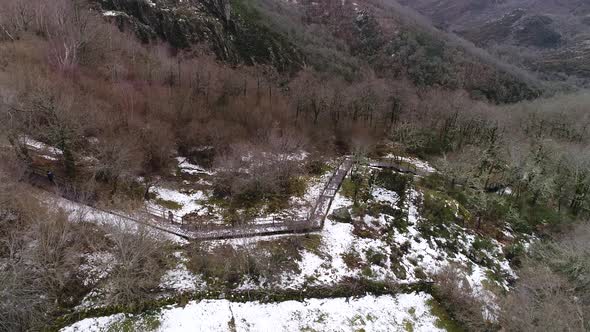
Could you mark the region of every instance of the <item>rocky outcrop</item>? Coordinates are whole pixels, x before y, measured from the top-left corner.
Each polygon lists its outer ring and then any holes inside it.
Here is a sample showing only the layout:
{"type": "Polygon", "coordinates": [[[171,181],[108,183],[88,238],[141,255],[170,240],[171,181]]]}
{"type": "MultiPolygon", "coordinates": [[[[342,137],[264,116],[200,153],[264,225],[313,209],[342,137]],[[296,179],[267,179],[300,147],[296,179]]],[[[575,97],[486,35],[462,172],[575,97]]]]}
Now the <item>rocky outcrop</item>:
{"type": "Polygon", "coordinates": [[[534,15],[524,19],[514,32],[514,37],[519,45],[536,47],[541,48],[556,48],[560,46],[562,39],[561,34],[556,31],[552,26],[554,22],[550,17],[543,15],[534,15]]]}
{"type": "Polygon", "coordinates": [[[343,207],[341,208],[335,209],[331,215],[330,214],[330,218],[338,222],[345,223],[352,223],[352,217],[347,207],[343,207]]]}
{"type": "Polygon", "coordinates": [[[120,29],[132,29],[143,42],[147,42],[159,39],[166,41],[174,48],[183,49],[199,44],[206,44],[221,60],[236,64],[240,63],[253,64],[257,63],[271,65],[281,72],[294,72],[303,65],[303,57],[297,48],[278,32],[270,29],[254,9],[238,0],[231,2],[224,0],[206,0],[202,1],[188,0],[97,0],[105,16],[116,22],[120,29]]]}

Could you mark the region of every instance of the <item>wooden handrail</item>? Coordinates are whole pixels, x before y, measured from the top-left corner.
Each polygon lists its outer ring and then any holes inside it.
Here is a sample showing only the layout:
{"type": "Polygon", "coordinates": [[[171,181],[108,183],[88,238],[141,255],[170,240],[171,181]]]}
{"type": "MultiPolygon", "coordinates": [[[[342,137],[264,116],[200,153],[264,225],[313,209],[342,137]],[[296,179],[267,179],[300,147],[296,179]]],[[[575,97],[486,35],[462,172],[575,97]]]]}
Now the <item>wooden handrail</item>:
{"type": "MultiPolygon", "coordinates": [[[[341,161],[324,187],[312,210],[305,219],[285,221],[280,223],[276,223],[276,218],[270,217],[266,220],[272,220],[273,224],[243,224],[238,227],[227,225],[208,224],[204,225],[183,225],[183,218],[173,215],[173,220],[182,224],[178,230],[165,225],[158,225],[113,211],[103,209],[77,201],[75,196],[72,200],[102,212],[110,214],[172,234],[191,240],[206,240],[239,238],[256,236],[286,234],[313,232],[323,229],[325,219],[336,194],[351,166],[351,161],[348,157],[341,161]],[[329,189],[333,193],[328,196],[324,195],[329,189]],[[192,233],[191,229],[197,231],[192,233]]],[[[168,220],[168,210],[146,205],[145,210],[148,214],[161,220],[168,220]]],[[[37,167],[29,166],[30,172],[46,178],[46,170],[37,167]]],[[[61,181],[55,175],[53,181],[61,181]]]]}

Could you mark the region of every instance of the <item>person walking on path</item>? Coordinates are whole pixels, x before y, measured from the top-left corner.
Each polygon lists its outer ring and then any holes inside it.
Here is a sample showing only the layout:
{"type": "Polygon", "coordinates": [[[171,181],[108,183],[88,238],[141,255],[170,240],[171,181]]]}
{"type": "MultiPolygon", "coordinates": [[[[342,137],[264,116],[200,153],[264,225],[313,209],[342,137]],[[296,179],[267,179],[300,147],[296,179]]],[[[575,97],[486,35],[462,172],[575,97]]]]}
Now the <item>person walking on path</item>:
{"type": "Polygon", "coordinates": [[[49,171],[47,171],[47,177],[50,183],[55,184],[54,181],[54,176],[53,172],[49,171]]]}

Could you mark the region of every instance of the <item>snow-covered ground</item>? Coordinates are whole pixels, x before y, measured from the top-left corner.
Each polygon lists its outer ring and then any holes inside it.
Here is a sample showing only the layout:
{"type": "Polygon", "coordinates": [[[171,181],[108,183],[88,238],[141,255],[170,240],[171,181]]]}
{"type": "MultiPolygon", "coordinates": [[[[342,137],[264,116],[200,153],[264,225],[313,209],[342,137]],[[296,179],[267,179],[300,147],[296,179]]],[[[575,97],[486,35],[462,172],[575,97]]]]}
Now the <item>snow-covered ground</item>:
{"type": "Polygon", "coordinates": [[[271,218],[278,220],[284,219],[289,220],[306,220],[311,212],[314,205],[319,198],[324,188],[328,182],[333,172],[328,172],[321,176],[307,179],[308,185],[303,197],[291,197],[289,201],[289,207],[280,211],[263,216],[254,220],[255,223],[263,223],[271,218]]]}
{"type": "MultiPolygon", "coordinates": [[[[208,223],[219,224],[225,224],[222,213],[222,209],[209,201],[211,194],[211,181],[219,169],[209,170],[198,165],[192,164],[184,157],[176,157],[180,174],[197,175],[199,179],[182,180],[178,179],[177,183],[171,183],[154,186],[151,192],[155,195],[155,199],[148,202],[147,206],[159,210],[166,211],[170,210],[177,217],[181,218],[189,214],[206,219],[208,223]],[[172,208],[168,203],[176,204],[178,208],[172,208]]],[[[269,213],[264,213],[265,207],[261,208],[261,215],[250,222],[252,223],[274,225],[284,220],[295,220],[299,221],[307,219],[314,205],[332,174],[328,172],[321,176],[307,179],[308,188],[302,197],[291,197],[289,201],[289,207],[277,212],[269,213]]],[[[306,151],[290,155],[281,155],[277,157],[298,161],[304,161],[307,155],[306,151]]]]}
{"type": "MultiPolygon", "coordinates": [[[[255,302],[237,303],[224,300],[215,300],[193,301],[182,307],[164,308],[159,314],[149,317],[151,321],[158,320],[156,331],[262,331],[266,332],[285,331],[445,331],[437,327],[437,318],[433,316],[427,303],[432,298],[423,292],[393,296],[366,296],[359,298],[308,299],[303,302],[291,301],[275,303],[263,303],[255,302]]],[[[60,330],[64,332],[84,331],[88,332],[109,330],[123,324],[126,320],[137,325],[142,324],[141,317],[126,316],[118,314],[107,317],[86,319],[60,330]]]]}
{"type": "Polygon", "coordinates": [[[213,175],[217,172],[209,170],[208,170],[204,167],[190,163],[191,162],[187,159],[189,158],[181,157],[177,157],[176,159],[178,163],[178,166],[181,172],[194,175],[195,174],[200,174],[213,175]]]}
{"type": "Polygon", "coordinates": [[[393,159],[408,163],[414,165],[416,168],[421,170],[427,173],[431,173],[436,172],[436,169],[433,167],[427,162],[423,160],[417,158],[411,157],[406,157],[398,156],[394,154],[389,154],[384,157],[386,159],[393,159]]]}
{"type": "Polygon", "coordinates": [[[50,146],[46,144],[33,139],[29,137],[23,137],[24,142],[26,146],[30,148],[35,150],[42,151],[55,155],[59,155],[63,154],[63,151],[57,148],[53,147],[50,146]]]}
{"type": "MultiPolygon", "coordinates": [[[[449,265],[459,267],[463,277],[472,291],[490,307],[494,307],[495,295],[487,288],[490,284],[507,289],[507,280],[499,281],[490,279],[490,275],[499,274],[509,277],[516,276],[502,253],[503,245],[495,240],[489,238],[490,248],[478,249],[479,254],[485,256],[494,266],[488,266],[475,262],[470,256],[470,251],[474,250],[477,237],[473,232],[456,224],[446,226],[452,238],[438,237],[428,237],[421,233],[420,226],[423,220],[419,210],[423,194],[415,189],[408,189],[404,202],[399,202],[400,198],[397,193],[377,186],[372,191],[372,201],[390,206],[407,217],[407,225],[403,227],[394,226],[392,232],[382,233],[383,230],[391,229],[391,224],[396,222],[395,218],[382,214],[375,216],[365,215],[362,221],[368,228],[376,230],[378,234],[372,237],[362,237],[355,234],[355,226],[351,223],[338,222],[329,218],[325,222],[324,229],[316,233],[321,239],[321,246],[313,249],[304,249],[300,252],[299,271],[284,272],[277,287],[298,289],[307,285],[332,286],[347,277],[367,278],[378,281],[386,281],[400,283],[411,283],[429,279],[434,274],[449,265]],[[447,244],[451,240],[458,250],[449,250],[447,244]],[[356,266],[350,263],[352,257],[361,263],[356,266]],[[371,257],[380,257],[378,263],[371,262],[371,257]]],[[[279,240],[285,236],[278,236],[270,238],[264,237],[257,238],[208,242],[213,245],[231,244],[236,250],[256,250],[257,242],[279,240]]],[[[333,201],[329,215],[339,209],[352,207],[352,201],[338,193],[333,201]]],[[[261,286],[245,281],[241,289],[256,288],[261,286]]],[[[457,209],[457,216],[459,207],[455,201],[448,201],[448,207],[457,209]]]]}
{"type": "Polygon", "coordinates": [[[57,161],[59,156],[63,155],[63,150],[51,146],[27,136],[22,136],[19,138],[24,146],[25,146],[29,149],[37,152],[42,158],[53,161],[57,161]]]}
{"type": "Polygon", "coordinates": [[[108,10],[110,11],[104,11],[103,14],[104,16],[109,17],[121,16],[125,16],[127,15],[123,12],[117,11],[112,11],[108,10]]]}
{"type": "MultiPolygon", "coordinates": [[[[333,285],[348,277],[368,277],[374,280],[408,283],[417,282],[451,264],[464,267],[465,277],[474,291],[480,296],[494,297],[483,285],[489,282],[488,275],[493,272],[490,268],[476,264],[467,255],[475,240],[475,236],[467,230],[457,225],[453,226],[453,234],[460,248],[466,249],[459,252],[449,252],[438,245],[449,240],[444,238],[425,239],[419,231],[419,224],[422,218],[419,214],[417,203],[421,197],[420,193],[412,189],[408,193],[403,212],[407,214],[408,225],[405,229],[395,228],[392,237],[382,234],[374,238],[356,236],[352,223],[344,223],[326,218],[324,229],[315,234],[321,236],[321,246],[316,250],[302,250],[299,263],[300,272],[285,272],[280,286],[286,288],[300,288],[306,284],[317,285],[333,285]],[[356,256],[361,265],[356,267],[346,263],[346,256],[356,256]],[[379,255],[383,258],[379,264],[369,263],[371,255],[379,255]],[[393,249],[405,248],[401,257],[396,256],[393,249]],[[393,266],[399,266],[398,271],[393,266]]],[[[217,245],[230,244],[237,250],[245,249],[253,251],[259,241],[272,241],[286,236],[276,236],[271,238],[266,237],[218,241],[209,241],[213,246],[217,245]]],[[[494,248],[492,252],[481,250],[490,260],[494,261],[505,275],[513,277],[514,273],[502,253],[502,245],[494,240],[490,240],[494,248]]],[[[375,188],[372,195],[376,201],[395,206],[399,198],[396,193],[382,188],[375,188]]],[[[393,220],[388,216],[380,215],[376,217],[364,216],[364,223],[378,229],[386,229],[393,220]]],[[[329,213],[352,205],[351,201],[339,193],[335,197],[329,213]]],[[[498,286],[506,287],[508,283],[504,282],[498,286]]],[[[245,288],[258,286],[249,285],[245,288]]]]}
{"type": "Polygon", "coordinates": [[[80,264],[79,270],[80,274],[84,277],[83,284],[86,286],[93,284],[107,277],[109,273],[112,269],[115,262],[115,259],[112,253],[104,251],[105,252],[96,252],[84,255],[84,263],[80,264]]]}
{"type": "MultiPolygon", "coordinates": [[[[206,199],[206,195],[201,191],[196,191],[192,193],[184,193],[177,190],[161,187],[156,187],[151,191],[156,194],[157,199],[161,199],[162,200],[176,203],[181,207],[173,211],[178,217],[182,217],[189,213],[203,210],[204,208],[202,201],[206,199]]],[[[147,204],[157,205],[157,200],[155,201],[156,202],[152,201],[147,204]]]]}
{"type": "Polygon", "coordinates": [[[46,192],[38,192],[41,201],[56,211],[62,210],[68,217],[71,222],[91,222],[99,225],[114,226],[130,233],[135,233],[141,230],[147,232],[155,238],[172,241],[179,244],[184,244],[189,243],[185,239],[179,236],[150,227],[145,225],[139,224],[127,218],[117,215],[99,210],[86,205],[74,202],[58,196],[51,195],[46,192]]]}
{"type": "MultiPolygon", "coordinates": [[[[354,221],[344,222],[328,217],[322,230],[310,235],[318,238],[319,247],[305,247],[296,249],[300,255],[295,257],[297,269],[281,272],[280,277],[270,283],[262,277],[257,283],[245,277],[237,287],[241,290],[256,289],[269,286],[286,289],[301,289],[307,286],[332,286],[350,277],[397,283],[412,283],[431,279],[432,275],[449,265],[458,267],[466,284],[474,294],[486,303],[486,316],[493,319],[496,299],[489,286],[507,288],[507,280],[493,276],[516,277],[503,253],[503,244],[489,238],[484,246],[475,244],[483,240],[480,236],[454,222],[441,225],[447,236],[423,233],[425,219],[420,213],[425,194],[412,186],[398,193],[376,185],[371,189],[369,206],[384,206],[388,212],[367,213],[361,218],[353,213],[353,202],[341,191],[337,193],[328,214],[332,215],[343,209],[350,212],[354,221]],[[474,260],[474,252],[480,259],[474,260]]],[[[165,308],[159,316],[160,331],[175,331],[198,330],[226,331],[235,326],[237,331],[318,330],[323,331],[361,329],[373,331],[407,330],[410,323],[414,331],[437,331],[433,318],[424,305],[429,296],[425,294],[374,297],[368,296],[358,299],[311,299],[304,302],[288,302],[269,304],[251,303],[234,303],[223,300],[192,302],[184,308],[165,308]]],[[[186,268],[189,252],[181,250],[175,253],[177,264],[163,275],[159,287],[167,293],[181,293],[207,289],[209,279],[186,268]]],[[[255,254],[269,254],[256,252],[260,243],[281,245],[283,238],[299,235],[279,235],[267,237],[212,241],[200,243],[206,251],[219,246],[231,245],[236,252],[244,250],[255,254]]],[[[185,194],[158,187],[155,191],[160,198],[181,203],[183,213],[198,207],[200,194],[185,194]]],[[[130,318],[120,315],[109,318],[84,320],[63,331],[99,331],[98,327],[119,323],[130,318]]],[[[328,175],[312,181],[302,202],[318,196],[327,179],[328,175]]],[[[446,205],[459,218],[461,206],[455,201],[443,198],[446,205]]],[[[100,215],[99,211],[91,211],[92,219],[113,218],[100,215]]],[[[100,256],[92,257],[98,264],[105,260],[100,256]]],[[[73,209],[72,217],[78,213],[73,209]]]]}
{"type": "MultiPolygon", "coordinates": [[[[296,287],[300,286],[311,277],[319,284],[333,284],[339,282],[343,278],[349,276],[359,276],[361,272],[359,269],[352,269],[347,266],[344,260],[344,256],[348,253],[354,252],[362,256],[369,249],[377,251],[381,251],[386,250],[384,242],[380,240],[370,239],[364,239],[356,236],[352,233],[354,228],[352,224],[342,223],[327,219],[321,232],[322,241],[321,252],[326,255],[320,255],[307,251],[303,252],[300,266],[302,273],[295,277],[291,277],[288,283],[291,287],[296,287]]],[[[352,205],[352,202],[341,195],[337,194],[331,207],[329,214],[340,208],[352,205]]],[[[379,266],[373,266],[372,269],[383,278],[394,278],[394,275],[386,269],[379,266]]]]}
{"type": "Polygon", "coordinates": [[[205,283],[200,278],[187,269],[186,264],[188,260],[180,251],[173,254],[178,261],[176,267],[166,272],[162,277],[160,284],[160,288],[181,292],[196,291],[194,290],[205,288],[205,283]]]}

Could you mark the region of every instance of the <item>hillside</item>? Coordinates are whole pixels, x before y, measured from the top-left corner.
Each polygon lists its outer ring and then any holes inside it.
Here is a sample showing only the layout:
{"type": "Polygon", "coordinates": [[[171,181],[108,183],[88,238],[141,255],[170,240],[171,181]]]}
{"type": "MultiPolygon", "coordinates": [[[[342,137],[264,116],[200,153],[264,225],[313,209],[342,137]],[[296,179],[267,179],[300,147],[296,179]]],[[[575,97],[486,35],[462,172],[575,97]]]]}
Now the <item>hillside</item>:
{"type": "Polygon", "coordinates": [[[398,80],[406,77],[418,88],[429,86],[438,86],[449,89],[465,89],[477,98],[483,98],[502,103],[534,98],[540,94],[540,84],[508,67],[481,56],[469,49],[452,42],[451,38],[427,26],[405,22],[404,13],[396,12],[397,8],[377,3],[367,2],[352,3],[329,1],[319,6],[315,2],[289,3],[254,2],[238,0],[223,2],[195,2],[187,1],[180,4],[158,0],[153,2],[135,1],[130,2],[104,1],[99,2],[106,16],[113,18],[120,26],[131,28],[143,41],[158,38],[179,49],[186,49],[199,44],[206,44],[222,60],[235,64],[241,63],[270,65],[279,72],[294,72],[307,63],[319,71],[332,75],[343,75],[346,80],[357,80],[362,66],[371,66],[380,78],[398,80]],[[309,33],[317,34],[310,39],[309,33]]]}
{"type": "MultiPolygon", "coordinates": [[[[559,94],[525,70],[508,64],[454,34],[441,31],[414,11],[390,1],[312,1],[66,0],[8,0],[0,13],[0,331],[423,331],[587,331],[590,313],[590,233],[587,221],[590,216],[590,94],[583,90],[559,94]]],[[[553,27],[540,13],[518,35],[493,26],[480,30],[504,40],[536,48],[560,45],[564,42],[543,29],[543,39],[533,32],[538,26],[553,27]]],[[[527,13],[503,17],[520,25],[527,13]]],[[[471,7],[444,7],[460,16],[471,7]]]]}
{"type": "Polygon", "coordinates": [[[140,1],[97,0],[104,16],[109,17],[122,29],[130,29],[144,42],[163,40],[175,48],[184,49],[203,43],[208,45],[218,58],[231,63],[269,64],[281,72],[293,72],[301,68],[303,64],[302,56],[295,46],[284,36],[265,25],[264,20],[258,13],[240,2],[213,1],[187,1],[183,2],[159,0],[153,1],[140,1]]]}
{"type": "Polygon", "coordinates": [[[587,40],[590,33],[589,17],[590,13],[590,6],[587,1],[576,0],[560,1],[545,0],[527,1],[523,0],[495,1],[422,0],[411,1],[400,1],[400,3],[415,9],[431,19],[435,25],[445,30],[454,32],[479,46],[488,48],[495,53],[508,58],[531,70],[537,71],[554,80],[566,80],[569,75],[580,79],[571,83],[585,85],[590,74],[588,59],[590,54],[587,40]]]}

